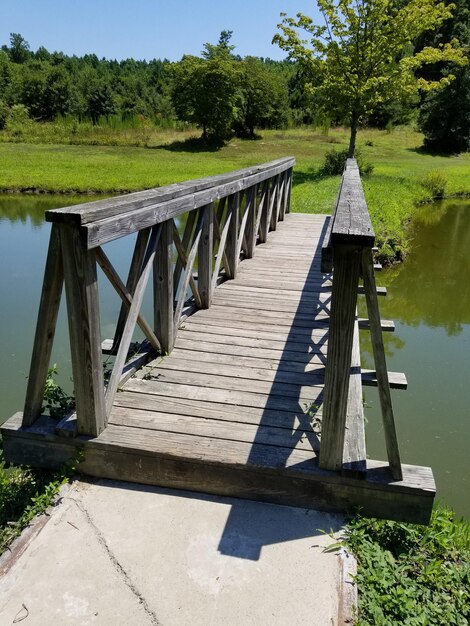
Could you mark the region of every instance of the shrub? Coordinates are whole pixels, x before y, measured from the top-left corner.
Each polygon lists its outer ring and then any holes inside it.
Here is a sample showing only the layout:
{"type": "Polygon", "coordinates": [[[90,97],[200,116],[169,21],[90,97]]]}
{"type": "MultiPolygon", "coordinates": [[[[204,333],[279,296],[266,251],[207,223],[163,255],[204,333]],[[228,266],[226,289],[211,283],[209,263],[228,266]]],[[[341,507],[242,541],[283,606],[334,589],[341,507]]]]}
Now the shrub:
{"type": "Polygon", "coordinates": [[[10,132],[15,136],[22,137],[25,130],[32,124],[32,120],[30,119],[28,110],[26,106],[22,104],[15,104],[10,109],[6,118],[5,126],[6,130],[10,132]]]}
{"type": "Polygon", "coordinates": [[[8,116],[9,108],[7,104],[2,100],[0,100],[0,130],[4,130],[6,122],[8,116]]]}
{"type": "MultiPolygon", "coordinates": [[[[323,164],[320,169],[320,173],[324,175],[341,175],[343,172],[345,163],[348,156],[348,150],[346,149],[340,151],[332,150],[326,152],[323,164]]],[[[360,151],[356,149],[355,156],[361,175],[366,174],[371,174],[374,168],[372,164],[364,160],[360,151]]]]}
{"type": "Polygon", "coordinates": [[[443,173],[437,170],[430,172],[425,176],[421,179],[420,183],[423,188],[431,195],[432,199],[440,199],[444,197],[445,191],[448,181],[447,176],[443,173]]]}

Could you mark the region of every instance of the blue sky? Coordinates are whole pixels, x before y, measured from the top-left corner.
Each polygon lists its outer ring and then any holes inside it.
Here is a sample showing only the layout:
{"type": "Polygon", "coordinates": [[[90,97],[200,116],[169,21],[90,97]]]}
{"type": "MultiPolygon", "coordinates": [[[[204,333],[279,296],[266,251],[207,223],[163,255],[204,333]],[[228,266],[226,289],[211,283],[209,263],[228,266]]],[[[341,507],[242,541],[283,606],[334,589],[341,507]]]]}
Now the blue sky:
{"type": "Polygon", "coordinates": [[[138,59],[165,58],[178,61],[184,53],[199,54],[205,42],[216,43],[221,30],[233,30],[232,42],[236,47],[235,52],[242,56],[253,55],[280,59],[285,57],[285,53],[271,43],[281,11],[293,16],[300,11],[312,16],[317,15],[316,3],[312,0],[200,0],[196,1],[184,0],[163,1],[159,0],[0,0],[0,45],[9,44],[10,32],[20,33],[29,43],[33,51],[43,44],[49,51],[62,51],[67,54],[82,54],[94,52],[100,57],[121,59],[131,57],[138,59]]]}

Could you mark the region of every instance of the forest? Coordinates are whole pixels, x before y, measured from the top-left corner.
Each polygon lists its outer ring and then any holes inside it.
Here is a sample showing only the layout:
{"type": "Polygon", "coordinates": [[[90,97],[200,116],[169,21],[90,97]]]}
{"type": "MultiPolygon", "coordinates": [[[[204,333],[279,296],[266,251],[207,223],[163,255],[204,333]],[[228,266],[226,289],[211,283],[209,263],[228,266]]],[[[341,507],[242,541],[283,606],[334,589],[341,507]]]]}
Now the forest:
{"type": "MultiPolygon", "coordinates": [[[[202,141],[221,144],[232,136],[255,137],[257,129],[289,128],[312,124],[327,131],[331,126],[348,125],[346,117],[341,111],[326,108],[307,87],[314,79],[303,64],[289,56],[282,61],[249,56],[240,58],[231,42],[232,31],[222,31],[216,44],[205,43],[199,56],[185,55],[178,63],[163,59],[141,60],[128,59],[122,60],[99,59],[95,54],[72,56],[40,47],[34,52],[21,34],[11,33],[9,42],[0,47],[0,130],[8,130],[13,140],[24,138],[24,128],[31,122],[67,121],[72,134],[77,124],[87,122],[95,126],[110,125],[114,128],[131,128],[143,125],[178,128],[196,127],[202,130],[202,141]]],[[[391,130],[394,126],[413,123],[425,134],[424,145],[431,150],[446,152],[467,151],[470,147],[470,69],[468,64],[452,69],[455,79],[443,89],[399,99],[392,92],[363,117],[361,125],[391,130]]],[[[421,36],[414,44],[414,55],[426,46],[440,46],[457,38],[467,50],[470,43],[470,11],[465,0],[457,0],[453,15],[436,30],[421,36]]],[[[445,76],[451,70],[442,63],[437,63],[421,71],[425,79],[432,80],[435,75],[445,76]]]]}

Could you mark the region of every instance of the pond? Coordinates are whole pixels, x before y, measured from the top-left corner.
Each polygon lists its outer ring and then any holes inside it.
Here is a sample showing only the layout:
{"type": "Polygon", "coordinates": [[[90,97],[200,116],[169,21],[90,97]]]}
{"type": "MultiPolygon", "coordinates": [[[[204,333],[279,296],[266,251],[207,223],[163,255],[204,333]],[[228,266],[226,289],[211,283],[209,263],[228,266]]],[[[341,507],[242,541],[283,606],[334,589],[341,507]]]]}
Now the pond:
{"type": "MultiPolygon", "coordinates": [[[[470,205],[468,201],[448,201],[420,207],[416,215],[411,232],[413,240],[411,253],[404,264],[378,274],[377,283],[387,287],[388,296],[380,299],[381,318],[395,320],[396,332],[384,334],[388,371],[404,372],[408,380],[408,390],[391,392],[403,462],[432,466],[436,478],[437,496],[452,506],[458,514],[470,519],[470,485],[469,466],[470,434],[470,205]]],[[[366,388],[367,450],[371,458],[386,458],[378,395],[376,389],[366,388]]],[[[362,331],[363,366],[373,368],[370,344],[366,342],[366,333],[362,331]]]]}
{"type": "MultiPolygon", "coordinates": [[[[412,229],[413,251],[403,265],[378,274],[378,283],[388,287],[388,297],[380,300],[382,318],[395,320],[397,332],[385,335],[389,371],[405,371],[409,385],[408,391],[392,391],[402,460],[414,464],[431,465],[435,473],[439,498],[447,502],[460,514],[470,518],[470,495],[468,471],[468,451],[470,447],[470,270],[470,202],[448,201],[419,209],[412,229]]],[[[2,305],[0,309],[0,344],[2,348],[0,371],[2,390],[0,397],[0,423],[22,408],[24,398],[50,228],[43,218],[46,209],[90,200],[84,197],[20,196],[0,196],[0,244],[2,267],[0,282],[2,305]]],[[[386,459],[377,391],[366,388],[367,442],[369,457],[386,459]]],[[[64,307],[62,304],[52,359],[59,367],[59,382],[70,390],[70,356],[64,307]]],[[[104,337],[110,337],[121,303],[105,280],[100,280],[102,331],[104,337]]],[[[125,276],[132,249],[131,237],[110,243],[106,251],[121,276],[125,276]]],[[[365,341],[367,333],[361,332],[364,351],[363,366],[373,368],[370,348],[365,341]]],[[[149,299],[144,305],[145,314],[151,319],[149,299]]]]}

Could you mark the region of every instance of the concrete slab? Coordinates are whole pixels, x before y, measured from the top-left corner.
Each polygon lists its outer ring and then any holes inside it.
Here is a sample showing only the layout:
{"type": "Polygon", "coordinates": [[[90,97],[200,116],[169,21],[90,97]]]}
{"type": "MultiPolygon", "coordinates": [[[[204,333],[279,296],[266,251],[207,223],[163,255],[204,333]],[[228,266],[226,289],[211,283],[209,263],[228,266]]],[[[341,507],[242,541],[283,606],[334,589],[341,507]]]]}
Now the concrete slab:
{"type": "Polygon", "coordinates": [[[322,551],[333,541],[327,533],[340,531],[343,523],[342,516],[255,502],[101,480],[94,483],[76,482],[53,511],[47,523],[34,533],[16,557],[11,557],[0,581],[0,624],[85,626],[89,624],[106,625],[217,626],[286,625],[332,626],[345,623],[344,556],[322,551]]]}

